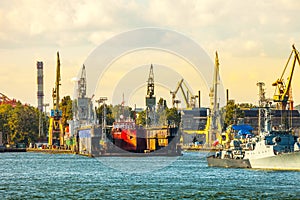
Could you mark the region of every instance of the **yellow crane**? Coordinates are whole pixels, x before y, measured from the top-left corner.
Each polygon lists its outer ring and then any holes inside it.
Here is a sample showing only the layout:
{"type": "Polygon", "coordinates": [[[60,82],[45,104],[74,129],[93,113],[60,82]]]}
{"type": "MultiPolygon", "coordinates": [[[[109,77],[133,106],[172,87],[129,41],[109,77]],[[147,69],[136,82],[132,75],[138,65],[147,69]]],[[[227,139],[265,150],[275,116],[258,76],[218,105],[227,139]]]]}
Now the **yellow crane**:
{"type": "Polygon", "coordinates": [[[273,97],[273,101],[276,102],[277,102],[277,109],[286,110],[287,110],[287,106],[288,104],[289,106],[288,110],[292,110],[293,109],[293,105],[291,88],[291,84],[295,66],[297,61],[300,66],[299,53],[297,49],[296,49],[294,45],[292,45],[292,52],[291,52],[287,62],[280,78],[275,81],[275,82],[271,85],[276,87],[275,89],[275,93],[273,97]],[[291,59],[293,54],[294,54],[294,57],[292,67],[288,77],[287,78],[287,82],[286,84],[283,77],[284,75],[286,70],[289,63],[291,59]]]}
{"type": "Polygon", "coordinates": [[[210,116],[209,114],[210,121],[210,125],[208,133],[208,142],[207,140],[208,147],[212,147],[210,146],[212,145],[214,140],[220,135],[222,130],[220,118],[221,118],[219,109],[218,96],[218,87],[220,78],[219,71],[219,61],[218,54],[216,51],[215,56],[215,64],[213,78],[213,85],[210,91],[210,95],[209,93],[210,99],[210,116]]]}
{"type": "Polygon", "coordinates": [[[175,99],[178,91],[181,89],[185,103],[186,103],[186,107],[187,109],[194,108],[196,103],[196,98],[198,98],[198,96],[196,95],[192,95],[192,93],[187,86],[184,81],[184,79],[181,79],[178,83],[177,87],[175,91],[170,91],[170,93],[172,96],[172,103],[174,108],[176,101],[175,99]],[[184,85],[187,91],[187,93],[186,94],[182,85],[184,85]]]}
{"type": "Polygon", "coordinates": [[[62,122],[61,120],[62,116],[62,110],[60,110],[59,103],[59,98],[60,100],[59,93],[59,89],[61,77],[60,76],[60,63],[59,52],[57,52],[57,61],[56,76],[55,89],[54,87],[52,92],[53,104],[53,109],[51,109],[50,119],[49,123],[48,142],[48,143],[51,148],[53,144],[53,140],[55,140],[59,139],[59,143],[61,147],[62,146],[64,145],[64,136],[62,122]]]}

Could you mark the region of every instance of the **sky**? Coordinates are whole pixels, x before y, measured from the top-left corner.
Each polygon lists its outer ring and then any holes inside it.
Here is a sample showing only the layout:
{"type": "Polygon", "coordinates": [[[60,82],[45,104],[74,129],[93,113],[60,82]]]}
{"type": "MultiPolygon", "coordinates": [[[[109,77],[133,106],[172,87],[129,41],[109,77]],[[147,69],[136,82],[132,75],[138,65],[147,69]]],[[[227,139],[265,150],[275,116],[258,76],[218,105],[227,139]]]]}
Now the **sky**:
{"type": "MultiPolygon", "coordinates": [[[[242,103],[258,103],[258,90],[256,83],[261,81],[266,83],[266,96],[272,99],[275,89],[270,85],[280,77],[292,48],[292,43],[300,50],[300,25],[299,21],[300,1],[296,0],[247,0],[243,1],[235,0],[192,0],[162,1],[158,0],[146,1],[130,1],[114,0],[110,1],[98,0],[93,1],[29,0],[1,0],[0,5],[0,92],[11,98],[14,98],[30,105],[37,106],[37,78],[36,61],[44,61],[44,87],[45,103],[52,103],[52,90],[55,82],[56,54],[59,50],[61,65],[61,83],[60,96],[73,95],[74,87],[74,79],[80,72],[82,66],[93,52],[102,44],[118,35],[131,30],[148,27],[153,27],[175,31],[189,38],[199,45],[214,62],[215,52],[218,51],[220,66],[220,76],[225,89],[229,89],[229,98],[242,103]]],[[[300,78],[300,69],[296,66],[292,85],[294,102],[297,106],[300,102],[300,78]]],[[[208,104],[209,100],[208,94],[202,92],[202,97],[204,104],[208,104]]],[[[136,52],[139,56],[135,55],[131,60],[138,57],[143,57],[140,52],[136,52]]],[[[143,66],[147,63],[139,63],[139,66],[143,66]]],[[[183,77],[188,80],[189,74],[183,77]]]]}

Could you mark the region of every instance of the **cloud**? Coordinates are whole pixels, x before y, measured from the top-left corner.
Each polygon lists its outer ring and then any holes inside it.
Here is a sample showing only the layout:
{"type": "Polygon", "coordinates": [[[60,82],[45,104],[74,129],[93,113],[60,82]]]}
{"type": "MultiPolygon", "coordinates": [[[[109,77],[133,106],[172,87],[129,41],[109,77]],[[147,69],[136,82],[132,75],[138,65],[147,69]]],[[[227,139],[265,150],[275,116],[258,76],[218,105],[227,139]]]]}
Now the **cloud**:
{"type": "MultiPolygon", "coordinates": [[[[52,59],[51,53],[55,54],[56,48],[65,52],[63,58],[65,69],[71,70],[64,74],[74,74],[74,66],[78,68],[84,60],[85,56],[101,43],[119,33],[141,27],[161,27],[181,32],[199,43],[213,59],[215,50],[219,51],[220,61],[232,66],[243,65],[244,60],[249,58],[274,59],[285,62],[286,56],[290,51],[293,43],[300,48],[300,30],[299,15],[300,1],[294,0],[280,0],[276,1],[270,0],[263,1],[259,0],[247,0],[243,1],[233,0],[224,1],[220,0],[180,0],[176,1],[170,0],[135,1],[115,0],[111,1],[99,0],[84,1],[78,0],[74,1],[44,0],[1,0],[0,5],[0,58],[2,58],[2,66],[8,67],[13,66],[25,67],[29,69],[33,66],[37,55],[41,58],[52,59]],[[16,55],[21,54],[26,51],[27,57],[21,56],[16,59],[16,55]],[[11,51],[15,52],[10,55],[11,51]]],[[[31,77],[33,72],[28,69],[23,75],[31,77]]],[[[31,80],[33,89],[35,82],[31,80]]],[[[6,84],[0,81],[1,85],[6,84]]],[[[280,70],[281,65],[277,68],[280,70]]]]}
{"type": "MultiPolygon", "coordinates": [[[[229,41],[236,40],[240,42],[247,41],[267,41],[282,33],[290,33],[291,37],[285,38],[288,42],[292,36],[295,38],[295,30],[299,32],[299,26],[297,20],[297,10],[294,1],[237,1],[233,0],[225,1],[216,0],[188,1],[161,1],[157,0],[149,1],[54,1],[47,0],[41,1],[32,1],[2,1],[0,7],[0,26],[3,27],[0,32],[0,40],[5,43],[7,47],[11,44],[20,46],[31,45],[38,45],[38,40],[43,45],[55,44],[59,46],[70,45],[79,45],[87,42],[93,44],[105,41],[109,37],[120,32],[138,27],[153,26],[157,26],[170,28],[187,33],[201,41],[229,41]]],[[[225,49],[230,51],[233,49],[225,49]]]]}

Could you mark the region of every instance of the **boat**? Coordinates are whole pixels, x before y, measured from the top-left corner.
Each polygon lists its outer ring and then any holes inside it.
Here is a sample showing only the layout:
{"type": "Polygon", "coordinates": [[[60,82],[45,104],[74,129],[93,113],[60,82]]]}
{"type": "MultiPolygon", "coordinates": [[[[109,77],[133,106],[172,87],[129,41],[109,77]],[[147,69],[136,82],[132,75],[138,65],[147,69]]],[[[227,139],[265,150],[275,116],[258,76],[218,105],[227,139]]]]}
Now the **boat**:
{"type": "Polygon", "coordinates": [[[207,157],[208,166],[213,167],[237,168],[251,168],[250,164],[249,159],[244,159],[245,154],[245,150],[241,144],[246,138],[250,138],[249,135],[252,136],[252,134],[248,131],[253,129],[250,125],[241,124],[243,125],[232,125],[227,128],[226,132],[222,133],[218,139],[212,145],[216,147],[216,151],[211,154],[207,157]]]}
{"type": "Polygon", "coordinates": [[[265,113],[264,118],[264,128],[260,131],[258,136],[252,138],[248,138],[246,141],[236,140],[230,140],[230,147],[215,152],[214,154],[207,157],[208,166],[215,167],[224,167],[247,168],[259,169],[282,170],[300,170],[300,138],[294,135],[291,129],[278,128],[271,128],[271,120],[270,107],[265,107],[267,108],[262,108],[264,113],[265,113]]]}
{"type": "Polygon", "coordinates": [[[207,157],[208,166],[211,167],[215,167],[234,168],[251,168],[251,165],[249,159],[237,159],[232,157],[234,156],[232,155],[239,156],[243,154],[234,154],[236,153],[228,150],[223,150],[225,151],[220,151],[215,155],[211,155],[207,157]]]}
{"type": "Polygon", "coordinates": [[[264,108],[265,118],[265,124],[264,128],[256,138],[253,150],[245,151],[245,159],[249,159],[250,165],[251,163],[251,168],[258,169],[264,169],[287,170],[300,170],[300,138],[294,135],[292,129],[280,128],[271,128],[271,117],[270,108],[264,108]]]}
{"type": "Polygon", "coordinates": [[[112,136],[113,143],[120,148],[126,151],[133,152],[135,152],[137,149],[137,139],[136,134],[137,130],[136,129],[136,125],[134,121],[132,120],[128,120],[124,121],[117,121],[113,123],[111,134],[112,136]]]}
{"type": "Polygon", "coordinates": [[[178,127],[170,126],[158,126],[144,127],[136,124],[134,120],[130,119],[122,119],[114,122],[110,132],[107,133],[107,144],[101,156],[161,156],[177,156],[181,155],[181,149],[179,143],[180,134],[180,130],[178,127]]]}

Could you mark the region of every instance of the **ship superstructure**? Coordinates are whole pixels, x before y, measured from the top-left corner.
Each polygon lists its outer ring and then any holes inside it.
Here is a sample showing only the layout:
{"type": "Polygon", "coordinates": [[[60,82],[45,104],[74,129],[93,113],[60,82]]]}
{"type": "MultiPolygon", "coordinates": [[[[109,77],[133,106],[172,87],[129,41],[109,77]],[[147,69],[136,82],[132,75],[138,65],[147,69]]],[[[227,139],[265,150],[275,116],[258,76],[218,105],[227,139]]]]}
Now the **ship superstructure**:
{"type": "MultiPolygon", "coordinates": [[[[129,116],[122,115],[122,117],[114,122],[112,127],[111,132],[108,137],[108,142],[111,141],[112,145],[110,144],[103,155],[117,155],[140,156],[154,156],[159,155],[172,156],[176,156],[181,155],[181,151],[178,146],[179,140],[175,140],[179,138],[179,127],[159,126],[157,122],[156,115],[156,99],[154,91],[154,77],[153,66],[151,63],[147,87],[147,94],[145,98],[146,102],[146,125],[144,126],[136,124],[135,119],[131,119],[129,116]]],[[[122,102],[122,110],[124,106],[122,102]]]]}

